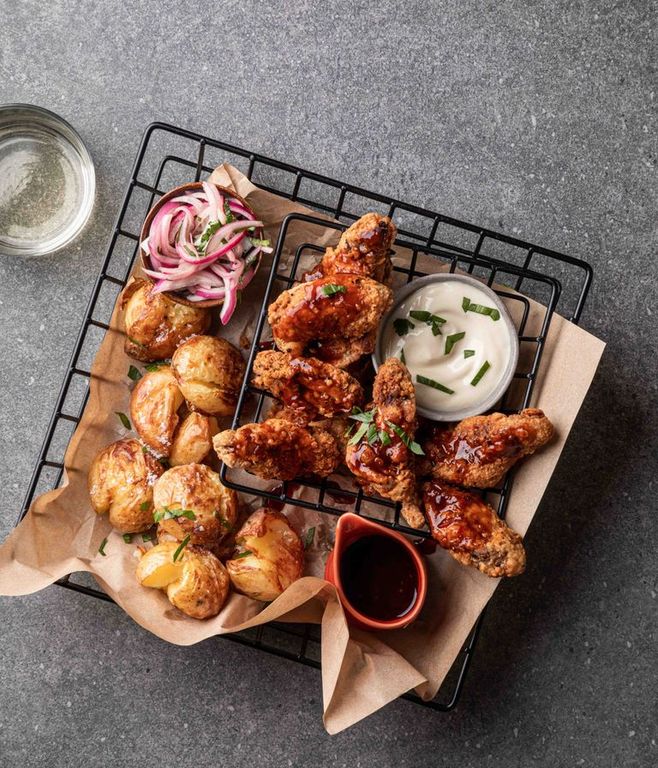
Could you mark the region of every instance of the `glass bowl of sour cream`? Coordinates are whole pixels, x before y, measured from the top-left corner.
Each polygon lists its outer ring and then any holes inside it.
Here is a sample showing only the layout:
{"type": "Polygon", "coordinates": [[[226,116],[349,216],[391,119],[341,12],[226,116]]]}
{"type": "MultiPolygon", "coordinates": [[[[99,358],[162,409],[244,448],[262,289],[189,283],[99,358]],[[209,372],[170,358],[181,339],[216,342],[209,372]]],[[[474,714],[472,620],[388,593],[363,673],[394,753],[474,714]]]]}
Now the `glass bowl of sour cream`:
{"type": "Polygon", "coordinates": [[[406,364],[415,387],[417,411],[423,416],[438,421],[455,421],[485,412],[494,406],[510,385],[518,362],[519,346],[516,328],[503,302],[492,289],[472,277],[448,273],[439,273],[414,280],[396,291],[394,305],[380,324],[373,360],[376,369],[386,358],[397,357],[406,364]]]}

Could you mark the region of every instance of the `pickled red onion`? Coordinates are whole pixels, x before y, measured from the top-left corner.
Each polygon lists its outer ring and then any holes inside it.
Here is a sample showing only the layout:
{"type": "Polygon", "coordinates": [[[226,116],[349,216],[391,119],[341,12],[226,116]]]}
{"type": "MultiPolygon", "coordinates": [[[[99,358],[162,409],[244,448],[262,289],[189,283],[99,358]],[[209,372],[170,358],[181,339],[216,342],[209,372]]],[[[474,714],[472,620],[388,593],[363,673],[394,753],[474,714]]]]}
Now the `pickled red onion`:
{"type": "Polygon", "coordinates": [[[152,269],[144,269],[144,273],[155,283],[154,292],[172,291],[179,293],[189,300],[224,299],[219,319],[224,325],[229,321],[237,305],[239,291],[252,280],[261,252],[270,253],[269,241],[263,241],[263,224],[248,207],[238,200],[222,194],[214,184],[202,181],[202,190],[179,195],[163,204],[154,217],[147,238],[139,245],[150,257],[152,269]]]}

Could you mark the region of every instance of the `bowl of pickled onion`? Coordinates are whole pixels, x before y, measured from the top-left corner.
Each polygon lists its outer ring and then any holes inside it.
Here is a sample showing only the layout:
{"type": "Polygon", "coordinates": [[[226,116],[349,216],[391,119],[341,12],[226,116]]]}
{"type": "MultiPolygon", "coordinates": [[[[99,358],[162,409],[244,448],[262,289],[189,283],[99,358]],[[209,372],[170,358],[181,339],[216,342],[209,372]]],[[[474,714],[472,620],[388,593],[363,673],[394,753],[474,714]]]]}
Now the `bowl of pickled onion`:
{"type": "Polygon", "coordinates": [[[238,304],[241,292],[252,280],[259,266],[263,254],[272,252],[270,242],[264,238],[263,224],[243,198],[227,188],[206,181],[190,183],[174,188],[163,196],[147,214],[140,236],[140,249],[143,273],[155,286],[154,291],[166,294],[168,298],[188,306],[209,307],[221,305],[220,320],[224,325],[229,321],[238,304]]]}

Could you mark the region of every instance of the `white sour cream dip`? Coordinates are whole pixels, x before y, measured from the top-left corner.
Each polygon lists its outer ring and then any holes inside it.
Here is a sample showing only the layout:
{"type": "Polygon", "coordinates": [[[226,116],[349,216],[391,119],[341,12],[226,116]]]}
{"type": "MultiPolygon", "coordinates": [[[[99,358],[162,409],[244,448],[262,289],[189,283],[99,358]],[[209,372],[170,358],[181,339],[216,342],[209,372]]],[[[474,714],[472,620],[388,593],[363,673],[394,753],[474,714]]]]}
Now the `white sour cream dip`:
{"type": "Polygon", "coordinates": [[[512,353],[509,326],[488,294],[469,283],[455,279],[428,283],[401,302],[389,317],[384,330],[381,347],[384,358],[394,357],[403,358],[415,385],[417,405],[430,411],[456,413],[485,402],[492,394],[506,374],[512,353]],[[418,377],[431,380],[425,384],[418,377]],[[466,312],[464,306],[472,307],[466,312]]]}

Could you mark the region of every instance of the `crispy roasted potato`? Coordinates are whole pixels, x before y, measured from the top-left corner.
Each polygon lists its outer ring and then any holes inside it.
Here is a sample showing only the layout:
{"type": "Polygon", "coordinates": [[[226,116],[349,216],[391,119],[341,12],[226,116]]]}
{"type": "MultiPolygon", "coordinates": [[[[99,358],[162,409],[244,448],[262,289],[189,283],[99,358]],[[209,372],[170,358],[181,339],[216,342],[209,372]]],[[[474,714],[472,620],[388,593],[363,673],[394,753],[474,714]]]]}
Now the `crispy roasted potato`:
{"type": "Polygon", "coordinates": [[[227,561],[226,565],[233,587],[238,591],[256,600],[269,601],[273,600],[302,575],[304,564],[304,554],[302,542],[282,513],[262,508],[249,517],[236,535],[237,550],[232,559],[227,561]]]}
{"type": "Polygon", "coordinates": [[[179,344],[184,340],[195,334],[205,333],[212,319],[208,309],[187,306],[171,300],[161,293],[153,293],[153,284],[141,279],[136,279],[126,287],[121,298],[121,306],[125,313],[126,340],[124,345],[126,354],[141,361],[148,362],[170,358],[179,344]]]}
{"type": "Polygon", "coordinates": [[[160,517],[158,528],[158,541],[174,540],[181,541],[189,535],[191,544],[204,547],[214,552],[222,540],[232,529],[237,519],[238,505],[236,493],[222,484],[218,474],[203,464],[187,464],[169,469],[159,478],[154,487],[153,498],[156,517],[160,517]]]}
{"type": "Polygon", "coordinates": [[[177,542],[163,542],[148,550],[142,557],[136,571],[137,579],[143,586],[165,590],[168,598],[175,607],[192,618],[203,619],[218,615],[228,596],[230,583],[227,571],[217,557],[210,552],[201,548],[188,545],[179,550],[180,546],[177,542]],[[179,551],[175,562],[173,556],[179,551]]]}
{"type": "Polygon", "coordinates": [[[245,363],[238,349],[225,340],[209,336],[195,336],[182,343],[172,357],[172,368],[184,397],[193,409],[209,415],[223,416],[233,414],[236,406],[239,392],[246,368],[245,363]]]}
{"type": "Polygon", "coordinates": [[[137,439],[121,439],[104,448],[92,462],[88,477],[88,486],[92,507],[97,514],[109,513],[109,520],[112,526],[122,533],[146,531],[153,523],[153,486],[158,477],[163,473],[163,468],[156,459],[144,451],[137,439]]]}
{"type": "Polygon", "coordinates": [[[130,397],[130,414],[135,430],[144,442],[160,456],[170,456],[175,432],[180,420],[177,412],[185,400],[170,367],[164,364],[153,371],[146,373],[136,384],[130,397]]]}
{"type": "Polygon", "coordinates": [[[218,433],[219,427],[216,419],[211,416],[206,416],[196,412],[190,412],[182,421],[175,433],[169,455],[169,462],[171,466],[175,466],[202,462],[211,450],[213,436],[218,433]]]}

